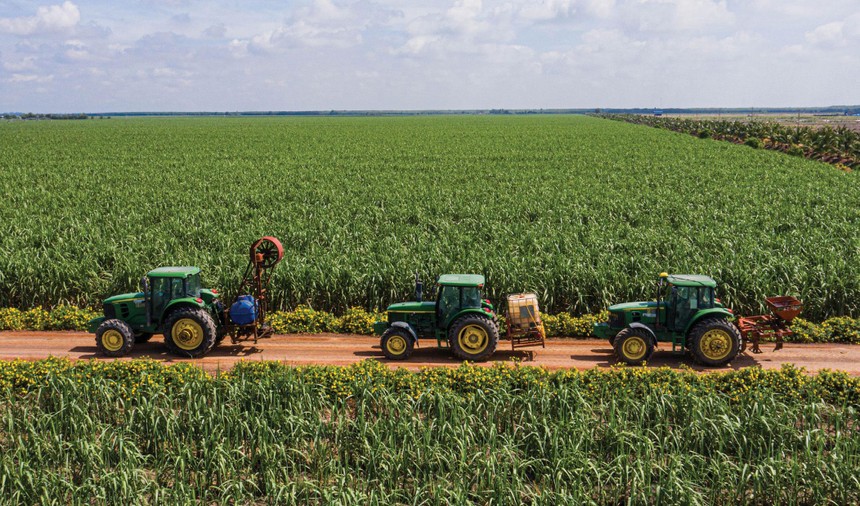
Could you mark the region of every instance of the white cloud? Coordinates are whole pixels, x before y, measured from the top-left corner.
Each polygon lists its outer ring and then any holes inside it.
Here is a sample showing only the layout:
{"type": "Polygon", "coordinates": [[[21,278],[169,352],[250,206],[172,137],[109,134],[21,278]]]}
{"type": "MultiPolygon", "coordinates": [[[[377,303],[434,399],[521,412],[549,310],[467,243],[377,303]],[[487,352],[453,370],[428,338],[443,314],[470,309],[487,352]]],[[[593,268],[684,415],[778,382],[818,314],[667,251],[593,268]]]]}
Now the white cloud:
{"type": "Polygon", "coordinates": [[[813,30],[806,33],[804,38],[810,43],[816,45],[841,45],[845,43],[843,33],[844,22],[839,21],[829,23],[819,26],[813,30]]]}
{"type": "Polygon", "coordinates": [[[43,6],[38,8],[35,16],[11,18],[0,18],[0,32],[23,36],[49,32],[62,31],[74,27],[80,20],[80,13],[78,7],[70,1],[66,1],[61,5],[43,6]]]}
{"type": "Polygon", "coordinates": [[[13,83],[46,83],[52,81],[54,76],[50,75],[24,74],[15,73],[6,81],[13,83]]]}
{"type": "Polygon", "coordinates": [[[723,29],[733,24],[736,17],[729,10],[725,0],[627,0],[617,9],[619,18],[624,21],[625,26],[631,30],[655,33],[670,33],[682,31],[701,31],[723,29]]]}
{"type": "MultiPolygon", "coordinates": [[[[264,54],[273,54],[296,48],[323,47],[344,49],[360,45],[363,41],[363,32],[373,25],[382,25],[388,13],[381,9],[375,8],[359,3],[353,3],[342,7],[329,0],[315,0],[311,5],[292,11],[283,22],[272,28],[242,37],[236,37],[229,43],[229,49],[232,54],[241,56],[249,53],[264,54]]],[[[206,31],[207,36],[213,35],[213,26],[206,31]]]]}
{"type": "Polygon", "coordinates": [[[225,36],[227,31],[226,27],[224,23],[219,23],[210,26],[203,31],[203,36],[211,38],[221,38],[225,36]]]}
{"type": "Polygon", "coordinates": [[[577,0],[542,0],[538,2],[529,2],[520,9],[519,14],[524,19],[539,21],[551,20],[561,18],[567,18],[573,16],[577,11],[577,0]]]}
{"type": "Polygon", "coordinates": [[[716,26],[723,26],[730,25],[735,21],[735,16],[729,11],[725,0],[714,1],[712,0],[677,0],[674,21],[675,25],[681,29],[692,30],[704,29],[716,26]]]}
{"type": "Polygon", "coordinates": [[[28,56],[16,61],[3,61],[3,67],[7,70],[14,72],[27,71],[35,70],[37,68],[36,61],[36,57],[32,56],[28,56]]]}

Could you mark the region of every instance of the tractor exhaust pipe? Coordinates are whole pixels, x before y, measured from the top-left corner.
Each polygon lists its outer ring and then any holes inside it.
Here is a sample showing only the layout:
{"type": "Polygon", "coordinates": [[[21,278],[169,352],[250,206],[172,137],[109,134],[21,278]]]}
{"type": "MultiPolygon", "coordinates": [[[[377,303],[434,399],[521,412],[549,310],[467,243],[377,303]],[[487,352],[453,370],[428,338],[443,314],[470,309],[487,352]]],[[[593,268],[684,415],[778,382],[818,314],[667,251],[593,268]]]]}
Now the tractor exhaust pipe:
{"type": "Polygon", "coordinates": [[[418,271],[416,271],[415,276],[415,296],[417,302],[423,302],[423,283],[420,279],[418,271]]]}

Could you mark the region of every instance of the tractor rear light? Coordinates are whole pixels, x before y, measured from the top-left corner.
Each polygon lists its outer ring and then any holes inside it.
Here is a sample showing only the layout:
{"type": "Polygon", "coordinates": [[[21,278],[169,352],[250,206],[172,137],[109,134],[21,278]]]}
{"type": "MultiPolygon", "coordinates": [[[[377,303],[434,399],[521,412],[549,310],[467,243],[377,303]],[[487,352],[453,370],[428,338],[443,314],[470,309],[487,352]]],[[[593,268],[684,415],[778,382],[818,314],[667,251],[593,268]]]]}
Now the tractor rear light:
{"type": "Polygon", "coordinates": [[[212,289],[211,291],[212,293],[217,295],[219,293],[217,289],[212,289]]]}
{"type": "Polygon", "coordinates": [[[203,299],[201,298],[196,298],[195,301],[199,303],[203,303],[203,299]]]}
{"type": "Polygon", "coordinates": [[[731,308],[727,308],[727,310],[729,313],[734,314],[734,312],[731,308]]]}
{"type": "Polygon", "coordinates": [[[715,300],[716,302],[721,304],[722,302],[720,298],[715,298],[715,300]]]}

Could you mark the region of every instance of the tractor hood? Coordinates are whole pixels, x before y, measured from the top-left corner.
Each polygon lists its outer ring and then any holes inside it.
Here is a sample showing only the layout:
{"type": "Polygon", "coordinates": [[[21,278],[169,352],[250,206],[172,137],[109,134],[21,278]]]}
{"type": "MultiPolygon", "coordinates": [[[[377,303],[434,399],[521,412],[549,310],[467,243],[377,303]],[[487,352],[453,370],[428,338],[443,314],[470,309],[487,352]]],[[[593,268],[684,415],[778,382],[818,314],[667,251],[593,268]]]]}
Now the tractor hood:
{"type": "Polygon", "coordinates": [[[611,312],[640,311],[645,311],[651,309],[657,308],[657,301],[641,301],[639,302],[631,302],[612,305],[607,309],[611,312]]]}
{"type": "Polygon", "coordinates": [[[144,299],[144,292],[138,292],[134,293],[128,293],[116,295],[108,298],[102,302],[106,304],[108,303],[129,302],[136,299],[144,299]]]}
{"type": "Polygon", "coordinates": [[[436,302],[428,301],[423,302],[405,302],[393,304],[387,307],[387,311],[392,312],[409,313],[420,312],[435,313],[436,309],[436,302]]]}

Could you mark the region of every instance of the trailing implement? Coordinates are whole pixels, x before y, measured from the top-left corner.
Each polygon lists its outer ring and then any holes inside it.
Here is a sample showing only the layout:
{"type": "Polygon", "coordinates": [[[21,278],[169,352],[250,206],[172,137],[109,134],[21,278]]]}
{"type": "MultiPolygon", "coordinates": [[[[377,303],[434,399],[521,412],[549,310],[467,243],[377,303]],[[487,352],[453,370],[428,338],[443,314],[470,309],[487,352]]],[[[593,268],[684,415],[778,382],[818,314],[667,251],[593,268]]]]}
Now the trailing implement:
{"type": "Polygon", "coordinates": [[[776,341],[775,351],[781,349],[783,344],[783,338],[794,334],[790,327],[791,322],[802,312],[802,302],[794,297],[788,296],[778,296],[765,299],[767,306],[773,314],[744,317],[738,318],[737,325],[744,339],[744,349],[747,342],[752,342],[752,353],[761,353],[758,342],[762,338],[772,338],[776,341]]]}
{"type": "Polygon", "coordinates": [[[775,314],[736,319],[732,311],[724,306],[716,296],[716,282],[708,276],[696,275],[671,275],[662,272],[658,278],[656,301],[623,303],[609,307],[610,321],[596,324],[593,331],[596,336],[608,339],[619,361],[637,366],[648,360],[660,342],[671,343],[673,351],[689,351],[698,362],[708,366],[721,366],[730,362],[746,348],[748,341],[752,342],[752,352],[759,353],[758,341],[760,337],[777,337],[777,350],[781,348],[781,337],[792,334],[787,324],[800,312],[801,302],[792,297],[773,297],[766,300],[775,314]]]}
{"type": "Polygon", "coordinates": [[[160,267],[149,272],[141,280],[141,291],[113,296],[103,300],[104,316],[89,320],[88,331],[95,333],[97,347],[100,353],[113,357],[124,356],[131,352],[135,344],[148,341],[154,334],[161,333],[169,350],[177,356],[202,357],[229,335],[234,344],[244,339],[256,339],[270,336],[273,330],[264,322],[268,304],[267,289],[272,270],[283,257],[283,248],[275,237],[263,237],[251,245],[249,263],[235,296],[228,308],[224,306],[217,290],[202,288],[199,267],[160,267]]]}

